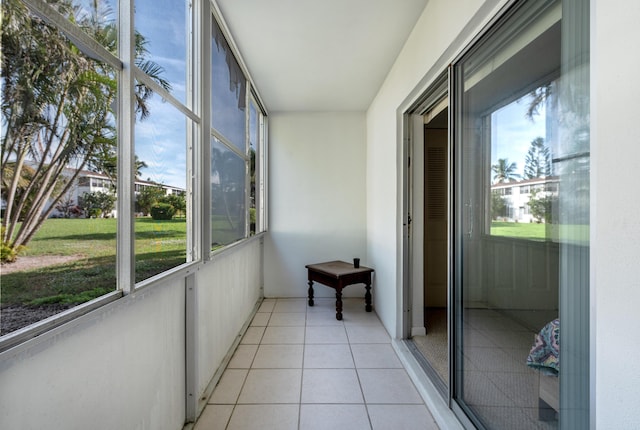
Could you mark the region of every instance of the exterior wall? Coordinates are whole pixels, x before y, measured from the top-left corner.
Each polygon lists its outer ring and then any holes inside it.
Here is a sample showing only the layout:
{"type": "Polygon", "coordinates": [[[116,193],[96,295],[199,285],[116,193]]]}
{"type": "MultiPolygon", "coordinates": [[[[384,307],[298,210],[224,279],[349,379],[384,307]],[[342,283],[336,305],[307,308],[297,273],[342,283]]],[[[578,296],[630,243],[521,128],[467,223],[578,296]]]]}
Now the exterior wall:
{"type": "MultiPolygon", "coordinates": [[[[172,430],[181,429],[185,421],[185,369],[186,322],[185,277],[188,272],[184,270],[177,274],[89,313],[51,331],[0,354],[0,427],[20,429],[127,429],[172,430]]],[[[262,250],[261,239],[255,238],[219,254],[210,262],[193,266],[188,271],[195,274],[196,305],[194,321],[196,362],[195,374],[197,398],[201,397],[250,317],[261,296],[262,250]]]]}
{"type": "Polygon", "coordinates": [[[636,407],[640,384],[640,369],[637,358],[640,354],[640,268],[638,264],[640,236],[640,200],[634,186],[637,182],[636,160],[640,159],[640,148],[638,144],[640,107],[637,102],[640,90],[637,72],[640,68],[640,56],[633,52],[625,41],[640,40],[640,29],[637,23],[640,13],[640,3],[631,0],[615,1],[598,0],[591,2],[591,166],[592,170],[591,221],[591,265],[592,375],[592,386],[595,393],[595,403],[592,407],[597,429],[617,429],[637,427],[640,422],[640,410],[636,407]]]}
{"type": "MultiPolygon", "coordinates": [[[[367,189],[365,171],[366,150],[365,145],[365,113],[338,112],[332,113],[271,113],[269,120],[269,151],[270,172],[269,187],[269,230],[265,243],[265,297],[307,297],[307,285],[306,264],[335,260],[352,261],[352,257],[360,257],[362,265],[367,265],[365,228],[369,214],[365,210],[367,189]]],[[[344,291],[345,296],[363,296],[365,290],[353,285],[344,291]]],[[[329,297],[334,294],[333,290],[318,285],[315,291],[317,297],[329,297]]],[[[374,298],[379,284],[376,276],[374,283],[374,298]]]]}

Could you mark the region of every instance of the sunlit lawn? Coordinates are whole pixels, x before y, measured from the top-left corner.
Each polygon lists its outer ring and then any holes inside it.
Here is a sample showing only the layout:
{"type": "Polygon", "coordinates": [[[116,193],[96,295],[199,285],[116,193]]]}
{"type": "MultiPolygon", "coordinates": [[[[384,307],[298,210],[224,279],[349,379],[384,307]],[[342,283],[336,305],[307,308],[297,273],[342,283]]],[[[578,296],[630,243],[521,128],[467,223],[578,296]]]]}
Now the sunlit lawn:
{"type": "Polygon", "coordinates": [[[522,239],[543,241],[547,240],[558,241],[561,233],[565,242],[583,243],[589,239],[589,225],[567,225],[559,226],[558,224],[499,222],[491,222],[491,235],[522,239]]]}
{"type": "MultiPolygon", "coordinates": [[[[2,304],[80,303],[102,295],[115,289],[116,235],[117,219],[48,219],[22,254],[28,256],[55,255],[72,255],[81,257],[69,263],[2,275],[2,304]]],[[[186,256],[186,222],[184,218],[167,221],[156,221],[150,218],[137,218],[135,224],[135,239],[136,281],[142,280],[185,262],[186,256]]]]}
{"type": "Polygon", "coordinates": [[[501,236],[510,237],[533,240],[544,240],[551,236],[550,224],[504,222],[491,222],[491,235],[496,236],[501,236]]]}

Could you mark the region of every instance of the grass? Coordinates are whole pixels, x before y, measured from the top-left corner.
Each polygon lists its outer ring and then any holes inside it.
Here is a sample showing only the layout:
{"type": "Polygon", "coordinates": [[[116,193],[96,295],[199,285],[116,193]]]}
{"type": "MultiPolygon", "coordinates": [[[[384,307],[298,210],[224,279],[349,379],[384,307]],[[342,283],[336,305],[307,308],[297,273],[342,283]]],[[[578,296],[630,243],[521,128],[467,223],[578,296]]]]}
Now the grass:
{"type": "MultiPolygon", "coordinates": [[[[2,275],[1,290],[1,304],[37,305],[54,303],[78,304],[112,291],[116,288],[116,219],[49,219],[43,225],[22,255],[34,256],[51,255],[77,255],[81,258],[69,263],[2,275]]],[[[135,281],[140,281],[186,262],[186,222],[185,218],[166,221],[156,221],[150,218],[137,218],[135,222],[135,281]]],[[[557,225],[526,223],[492,222],[490,235],[540,241],[557,239],[557,225]]],[[[233,229],[226,217],[214,216],[211,223],[218,243],[214,244],[214,248],[238,240],[239,233],[233,229]]],[[[588,226],[563,226],[563,234],[577,238],[588,237],[588,226]]]]}
{"type": "Polygon", "coordinates": [[[527,223],[501,222],[491,222],[491,236],[501,236],[510,237],[533,240],[538,240],[542,241],[550,239],[552,237],[552,233],[551,229],[553,226],[549,224],[527,223]]]}
{"type": "Polygon", "coordinates": [[[588,242],[589,234],[589,225],[567,225],[549,224],[527,223],[501,222],[491,222],[491,235],[531,240],[542,241],[550,240],[558,242],[561,235],[564,242],[581,243],[588,242]]]}
{"type": "MultiPolygon", "coordinates": [[[[76,255],[81,258],[69,263],[2,275],[2,305],[9,304],[36,305],[52,303],[78,304],[112,291],[116,288],[116,219],[48,219],[21,255],[35,256],[50,255],[76,255]]],[[[186,262],[186,220],[155,221],[150,218],[138,218],[135,222],[135,278],[137,282],[186,262]]]]}

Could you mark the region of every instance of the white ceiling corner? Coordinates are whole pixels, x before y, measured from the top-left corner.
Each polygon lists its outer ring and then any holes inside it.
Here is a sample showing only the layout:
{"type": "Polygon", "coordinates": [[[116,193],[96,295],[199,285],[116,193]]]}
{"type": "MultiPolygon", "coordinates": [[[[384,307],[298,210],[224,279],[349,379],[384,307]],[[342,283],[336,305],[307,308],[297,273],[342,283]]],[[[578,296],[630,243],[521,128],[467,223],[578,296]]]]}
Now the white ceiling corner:
{"type": "Polygon", "coordinates": [[[384,80],[428,0],[217,0],[217,3],[265,104],[270,111],[363,111],[367,109],[384,80]]]}

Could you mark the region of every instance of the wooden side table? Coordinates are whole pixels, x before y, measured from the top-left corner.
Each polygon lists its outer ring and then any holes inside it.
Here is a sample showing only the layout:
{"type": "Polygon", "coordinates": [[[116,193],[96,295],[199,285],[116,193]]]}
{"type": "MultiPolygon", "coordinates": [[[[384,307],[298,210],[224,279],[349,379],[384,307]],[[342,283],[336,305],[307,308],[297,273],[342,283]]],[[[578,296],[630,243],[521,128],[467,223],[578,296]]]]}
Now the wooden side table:
{"type": "Polygon", "coordinates": [[[308,302],[309,306],[314,306],[314,297],[313,282],[315,281],[327,286],[335,289],[336,293],[336,320],[342,320],[342,289],[350,285],[362,283],[365,284],[365,310],[370,313],[372,309],[371,302],[371,273],[375,271],[370,268],[362,266],[355,268],[353,264],[340,261],[333,261],[329,262],[308,265],[304,266],[308,269],[308,302]]]}

